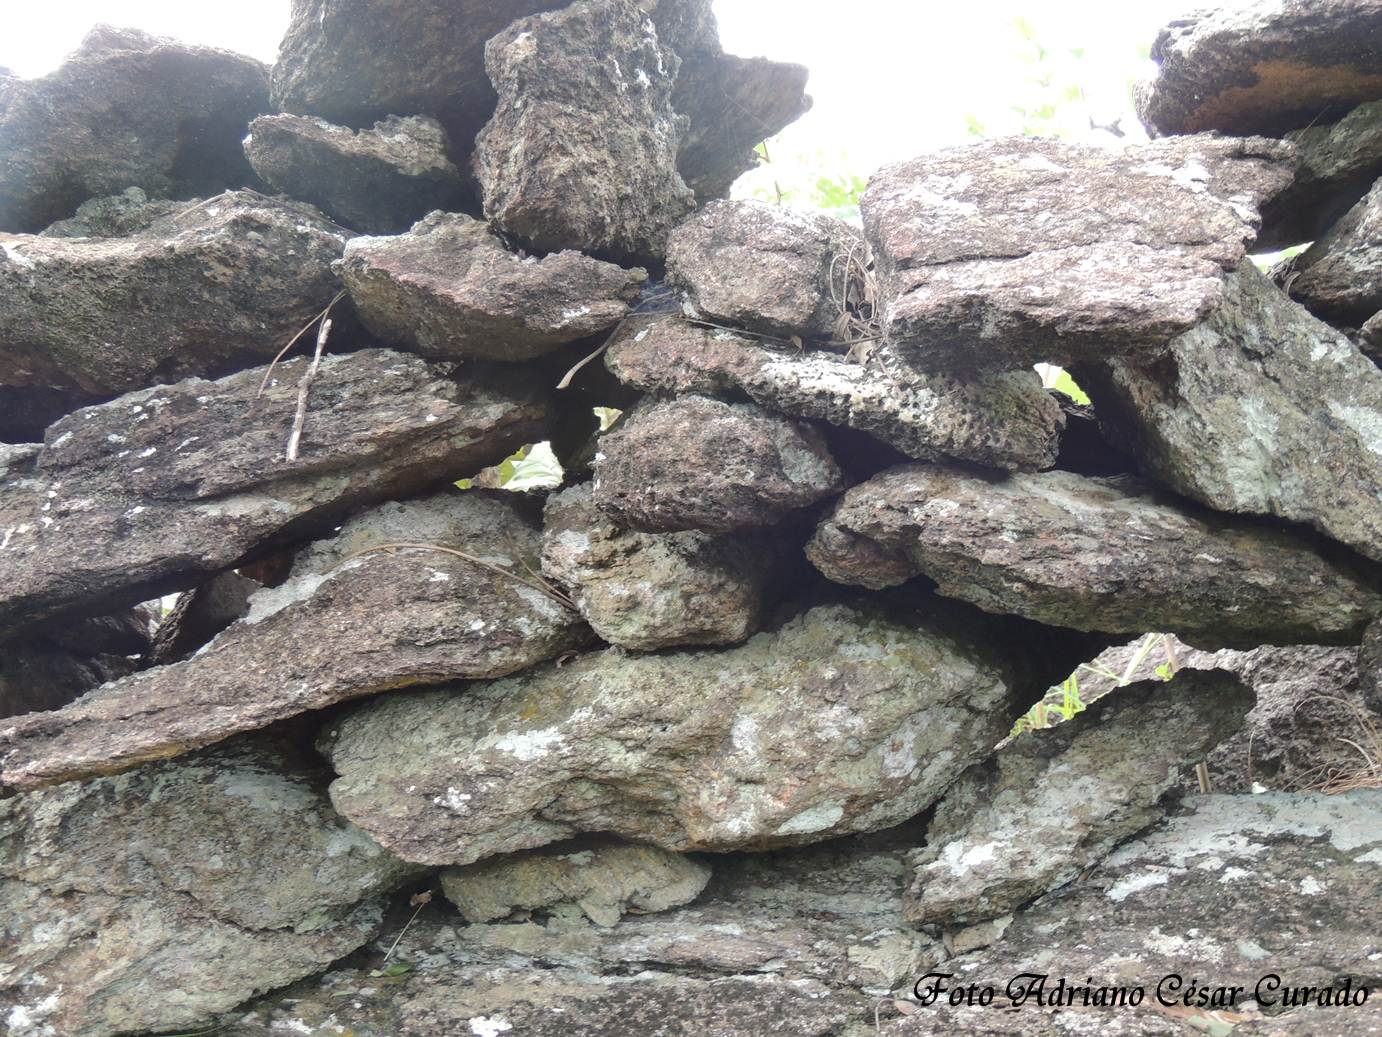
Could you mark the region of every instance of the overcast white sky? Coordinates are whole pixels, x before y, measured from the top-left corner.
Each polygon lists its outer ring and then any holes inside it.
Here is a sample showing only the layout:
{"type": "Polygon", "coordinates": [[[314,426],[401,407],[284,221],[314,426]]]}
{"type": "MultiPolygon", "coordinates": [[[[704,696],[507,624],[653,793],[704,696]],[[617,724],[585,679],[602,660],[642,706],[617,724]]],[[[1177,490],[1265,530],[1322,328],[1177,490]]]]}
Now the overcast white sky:
{"type": "MultiPolygon", "coordinates": [[[[1104,122],[1126,112],[1126,84],[1145,70],[1139,58],[1161,25],[1204,0],[1140,0],[1136,4],[1097,0],[962,0],[956,4],[925,0],[715,0],[726,50],[801,62],[810,67],[815,108],[779,140],[774,157],[780,168],[816,159],[824,170],[841,167],[865,174],[881,163],[967,139],[967,117],[977,119],[989,133],[1019,130],[1021,119],[1010,108],[1042,94],[1031,78],[1052,71],[1059,86],[1071,80],[1084,88],[1086,107],[1104,122]],[[1013,25],[1014,16],[1023,16],[1051,56],[1042,70],[1022,58],[1034,50],[1013,25]]],[[[288,18],[289,0],[238,0],[229,7],[195,0],[48,0],[7,9],[0,44],[0,63],[27,77],[52,70],[96,21],[133,26],[189,41],[237,50],[271,62],[288,18]]]]}

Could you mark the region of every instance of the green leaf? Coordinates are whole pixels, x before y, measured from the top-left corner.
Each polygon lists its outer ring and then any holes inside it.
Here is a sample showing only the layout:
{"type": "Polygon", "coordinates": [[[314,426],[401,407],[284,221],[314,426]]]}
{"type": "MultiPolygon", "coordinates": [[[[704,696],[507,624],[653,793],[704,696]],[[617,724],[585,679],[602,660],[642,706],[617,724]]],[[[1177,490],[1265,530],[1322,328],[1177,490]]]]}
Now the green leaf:
{"type": "Polygon", "coordinates": [[[1087,405],[1091,403],[1090,397],[1082,390],[1067,371],[1062,370],[1051,388],[1066,395],[1078,404],[1087,405]]]}

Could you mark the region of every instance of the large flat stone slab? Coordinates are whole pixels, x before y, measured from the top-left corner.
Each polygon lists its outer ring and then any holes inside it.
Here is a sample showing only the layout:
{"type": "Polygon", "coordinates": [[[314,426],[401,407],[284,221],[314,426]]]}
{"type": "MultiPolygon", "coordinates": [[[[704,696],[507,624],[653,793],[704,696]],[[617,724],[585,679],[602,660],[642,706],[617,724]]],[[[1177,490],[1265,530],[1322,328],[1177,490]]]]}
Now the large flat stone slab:
{"type": "Polygon", "coordinates": [[[325,358],[310,392],[299,457],[284,461],[306,358],[282,364],[256,402],[264,367],[212,381],[194,379],[138,392],[70,415],[50,428],[43,448],[0,478],[0,554],[7,577],[0,593],[0,628],[64,613],[98,614],[187,587],[259,550],[320,535],[349,511],[386,498],[417,493],[496,462],[523,444],[539,438],[547,410],[533,394],[471,377],[457,382],[450,368],[384,349],[325,358]]]}
{"type": "Polygon", "coordinates": [[[997,613],[1011,613],[1059,627],[1115,633],[1173,632],[1199,647],[1253,647],[1265,643],[1355,643],[1372,616],[1382,610],[1382,597],[1373,583],[1349,567],[1321,556],[1299,535],[1188,506],[1132,477],[1091,478],[1061,471],[993,477],[935,465],[911,464],[890,469],[847,492],[807,546],[808,557],[830,579],[853,585],[885,588],[922,574],[937,582],[940,592],[997,613]]]}
{"type": "Polygon", "coordinates": [[[1258,207],[1292,181],[1292,146],[1259,138],[1233,139],[1205,135],[1157,141],[1118,152],[1046,138],[1004,138],[953,148],[885,167],[874,175],[860,205],[878,271],[881,313],[887,333],[921,368],[991,370],[1156,350],[1209,315],[1222,299],[1227,275],[1242,262],[1258,224],[1258,207]]]}

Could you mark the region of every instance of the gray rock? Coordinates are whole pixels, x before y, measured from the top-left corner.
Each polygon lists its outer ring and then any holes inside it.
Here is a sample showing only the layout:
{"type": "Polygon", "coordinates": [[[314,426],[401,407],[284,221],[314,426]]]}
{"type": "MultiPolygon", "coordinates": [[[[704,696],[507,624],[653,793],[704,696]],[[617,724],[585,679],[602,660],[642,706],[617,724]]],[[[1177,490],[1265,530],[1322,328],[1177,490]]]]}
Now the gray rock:
{"type": "Polygon", "coordinates": [[[1309,525],[1371,557],[1382,559],[1382,438],[1382,372],[1343,335],[1315,319],[1283,295],[1248,263],[1231,283],[1223,306],[1201,326],[1175,340],[1162,358],[1126,358],[1077,370],[1076,376],[1097,402],[1101,425],[1115,444],[1134,456],[1147,474],[1185,495],[1222,511],[1265,514],[1309,525]]]}
{"type": "Polygon", "coordinates": [[[1359,331],[1356,342],[1361,352],[1376,364],[1382,367],[1382,310],[1367,320],[1359,331]]]}
{"type": "Polygon", "coordinates": [[[1361,692],[1364,701],[1374,711],[1382,715],[1382,618],[1372,624],[1367,630],[1358,651],[1357,661],[1361,692]]]}
{"type": "MultiPolygon", "coordinates": [[[[1319,1035],[1376,1033],[1377,1014],[1364,1008],[1302,1008],[1282,1016],[1282,990],[1258,982],[1272,975],[1289,987],[1339,988],[1345,976],[1356,993],[1359,985],[1372,986],[1382,908],[1371,893],[1382,876],[1382,791],[1362,790],[1339,796],[1274,793],[1255,796],[1193,796],[1186,810],[1121,848],[1085,878],[1017,915],[999,944],[941,965],[953,984],[989,983],[997,987],[996,1005],[1011,1005],[1003,992],[1010,979],[1025,972],[1047,977],[1044,996],[1051,998],[1057,979],[1065,977],[1067,986],[1143,986],[1146,1003],[1141,1010],[1097,1008],[1098,1033],[1202,1035],[1213,1020],[1208,1003],[1178,1017],[1154,1008],[1158,984],[1175,975],[1162,992],[1178,1008],[1193,978],[1198,987],[1239,987],[1232,1002],[1213,1005],[1235,1013],[1265,1008],[1271,1016],[1250,1018],[1234,1028],[1234,1037],[1282,1033],[1319,1035]],[[1155,1029],[1111,1029],[1102,1020],[1156,1019],[1155,1029]]],[[[1052,1016],[1036,1006],[1035,991],[1016,1015],[987,1009],[996,1020],[1019,1020],[1018,1028],[966,1029],[962,1033],[1068,1035],[1089,1032],[1090,1011],[1078,1008],[1052,1016]]],[[[886,1033],[899,1036],[949,1034],[956,1013],[942,1002],[894,1024],[886,1033]]]]}
{"type": "Polygon", "coordinates": [[[1153,351],[1206,318],[1222,300],[1226,275],[1242,261],[1258,224],[1257,207],[1291,182],[1293,148],[1279,141],[1202,136],[1152,142],[1117,152],[1045,138],[1006,138],[957,147],[885,167],[873,177],[860,205],[877,268],[882,315],[887,331],[922,368],[1004,369],[1046,361],[1060,363],[1118,354],[1153,351]]]}
{"type": "Polygon", "coordinates": [[[697,313],[704,318],[774,335],[829,340],[840,338],[841,305],[851,286],[847,273],[850,259],[865,263],[866,247],[860,232],[840,219],[754,200],[714,201],[675,228],[667,242],[668,279],[683,290],[697,313]]]}
{"type": "Polygon", "coordinates": [[[682,645],[740,644],[758,629],[767,584],[782,560],[782,537],[762,535],[715,536],[693,531],[653,534],[622,530],[595,508],[589,482],[550,496],[545,507],[542,552],[542,574],[567,590],[584,617],[601,639],[628,649],[651,650],[682,645]]]}
{"type": "MultiPolygon", "coordinates": [[[[710,885],[694,904],[655,915],[630,915],[605,929],[554,917],[544,924],[457,925],[444,908],[427,907],[402,936],[393,958],[410,968],[403,976],[382,983],[365,967],[343,967],[266,999],[226,1025],[229,1037],[264,1037],[289,1032],[331,1037],[341,1004],[350,1004],[350,1027],[360,1037],[463,1034],[508,1024],[514,1032],[604,1037],[612,1033],[741,1037],[872,1034],[873,1005],[879,993],[909,985],[946,954],[940,944],[906,925],[900,908],[907,867],[900,850],[844,840],[809,849],[719,858],[710,885]],[[559,1014],[544,995],[561,997],[559,1014]]],[[[393,939],[388,933],[371,947],[371,960],[382,955],[393,939]]]]}
{"type": "Polygon", "coordinates": [[[118,194],[91,198],[83,202],[70,218],[54,222],[41,231],[43,237],[104,239],[130,237],[158,221],[177,214],[190,207],[187,203],[168,199],[150,199],[147,193],[138,187],[130,187],[118,194]]]}
{"type": "Polygon", "coordinates": [[[310,975],[365,943],[379,930],[383,895],[415,871],[334,814],[320,791],[319,773],[286,758],[289,748],[279,743],[251,743],[144,768],[129,774],[0,800],[0,908],[7,942],[0,956],[0,1010],[13,1037],[98,1037],[135,1032],[195,1029],[253,995],[310,975]]]}
{"type": "Polygon", "coordinates": [[[503,232],[543,252],[574,249],[638,261],[663,256],[668,232],[695,204],[694,196],[676,170],[683,121],[672,109],[672,92],[681,59],[660,41],[655,26],[637,0],[577,0],[561,10],[518,20],[486,43],[486,70],[500,98],[494,116],[476,138],[475,171],[482,188],[485,215],[503,232]]]}
{"type": "Polygon", "coordinates": [[[613,431],[602,436],[594,465],[593,499],[597,508],[620,526],[646,532],[674,532],[686,530],[720,533],[776,524],[790,513],[840,492],[844,480],[817,429],[771,413],[753,404],[731,404],[694,395],[640,406],[613,431]]]}
{"type": "Polygon", "coordinates": [[[1126,839],[1162,818],[1161,797],[1181,778],[1181,769],[1191,767],[1240,725],[1253,704],[1253,693],[1228,672],[1184,669],[1167,684],[1152,679],[1113,691],[1073,718],[1054,727],[1026,732],[1006,742],[992,758],[971,768],[952,785],[936,808],[907,901],[907,917],[914,923],[955,928],[1005,916],[1034,898],[1068,883],[1126,839]]]}
{"type": "Polygon", "coordinates": [[[697,327],[672,317],[632,318],[615,333],[606,354],[606,366],[624,383],[648,392],[746,397],[770,410],[862,431],[909,456],[925,461],[948,457],[1008,470],[1044,469],[1054,464],[1065,419],[1060,407],[1030,370],[984,375],[971,379],[917,373],[895,363],[887,366],[859,363],[830,352],[774,349],[732,333],[697,327]]]}
{"type": "Polygon", "coordinates": [[[1379,180],[1350,210],[1304,252],[1286,264],[1285,284],[1290,295],[1323,318],[1355,325],[1362,323],[1382,308],[1382,180],[1379,180]]]}
{"type": "Polygon", "coordinates": [[[153,384],[193,376],[213,375],[269,359],[338,292],[339,283],[330,266],[341,255],[348,233],[306,205],[236,191],[195,205],[182,205],[171,215],[151,222],[126,238],[80,239],[0,234],[0,385],[19,390],[35,389],[60,393],[62,408],[48,415],[49,422],[81,405],[153,384]]]}
{"type": "Polygon", "coordinates": [[[652,847],[605,839],[593,839],[493,858],[466,867],[444,870],[439,878],[444,894],[471,924],[504,919],[515,911],[549,910],[557,918],[569,918],[573,911],[600,926],[614,926],[626,912],[649,913],[664,911],[692,901],[701,893],[710,877],[710,867],[691,858],[652,847]]]}
{"type": "Polygon", "coordinates": [[[38,711],[58,709],[90,689],[133,672],[137,666],[133,658],[149,647],[149,629],[144,617],[134,609],[117,616],[95,618],[30,632],[23,636],[0,644],[0,719],[38,711]]]}
{"type": "Polygon", "coordinates": [[[161,665],[190,656],[237,620],[241,619],[248,613],[250,596],[262,586],[259,582],[233,571],[218,574],[202,584],[182,593],[160,623],[145,660],[148,665],[161,665]]]}
{"type": "Polygon", "coordinates": [[[0,231],[31,233],[72,214],[83,200],[136,186],[158,196],[194,197],[251,182],[253,175],[239,147],[247,124],[254,116],[269,109],[267,68],[255,60],[225,51],[187,45],[136,30],[97,25],[59,69],[37,80],[8,79],[0,106],[0,231]]]}
{"type": "Polygon", "coordinates": [[[754,849],[803,844],[898,824],[927,807],[967,765],[983,757],[1004,734],[1031,687],[1008,670],[1016,639],[974,616],[934,607],[892,615],[873,605],[821,605],[732,649],[633,656],[611,649],[487,684],[374,700],[329,727],[321,744],[340,776],[330,791],[338,809],[407,859],[434,864],[460,864],[557,841],[581,832],[606,832],[676,851],[754,849]]]}
{"type": "Polygon", "coordinates": [[[808,557],[832,581],[885,588],[922,573],[938,583],[940,592],[993,612],[1014,614],[1056,626],[1110,632],[1170,631],[1201,647],[1251,647],[1264,643],[1353,643],[1382,604],[1377,588],[1354,572],[1317,554],[1306,540],[1288,532],[1190,508],[1131,477],[1092,478],[1061,471],[991,477],[933,465],[913,464],[890,469],[847,492],[807,546],[808,557]]]}
{"type": "Polygon", "coordinates": [[[1379,12],[1372,0],[1280,0],[1200,9],[1174,20],[1159,32],[1151,48],[1151,58],[1159,66],[1155,76],[1136,85],[1135,98],[1139,116],[1151,135],[1190,134],[1212,130],[1234,135],[1261,134],[1275,136],[1313,123],[1333,121],[1360,103],[1376,99],[1382,92],[1382,57],[1375,46],[1379,12]]]}
{"type": "Polygon", "coordinates": [[[1336,123],[1310,126],[1285,135],[1296,147],[1301,161],[1292,185],[1262,207],[1262,225],[1254,249],[1268,251],[1320,239],[1339,217],[1348,211],[1364,194],[1382,172],[1382,101],[1362,104],[1336,123]]]}
{"type": "Polygon", "coordinates": [[[427,116],[391,117],[358,132],[314,118],[279,113],[255,118],[243,147],[256,173],[275,189],[312,204],[343,225],[367,234],[398,234],[432,210],[457,210],[469,201],[469,191],[460,171],[447,156],[448,140],[442,125],[427,116]]]}
{"type": "Polygon", "coordinates": [[[7,578],[0,594],[0,629],[62,613],[98,614],[198,584],[205,576],[236,565],[249,554],[323,533],[351,509],[424,490],[497,461],[524,443],[539,439],[547,410],[529,391],[512,391],[503,380],[453,381],[450,369],[383,349],[325,358],[310,393],[298,459],[283,460],[306,359],[283,363],[256,402],[264,367],[212,381],[193,379],[132,394],[70,415],[51,427],[44,448],[28,464],[9,469],[0,482],[0,534],[7,578]]]}
{"type": "Polygon", "coordinates": [[[386,504],[348,520],[338,535],[305,549],[286,583],[253,594],[247,615],[186,661],[157,667],[105,685],[60,711],[22,719],[0,732],[0,786],[27,788],[122,770],[149,760],[162,759],[313,710],[378,692],[449,680],[500,677],[582,646],[590,637],[575,611],[543,593],[536,581],[506,577],[455,555],[429,550],[358,553],[391,543],[444,545],[523,576],[524,558],[537,555],[540,535],[505,500],[455,491],[408,504],[386,504]]]}
{"type": "Polygon", "coordinates": [[[628,313],[647,275],[640,269],[627,270],[568,250],[536,259],[509,252],[487,224],[464,215],[435,212],[419,222],[404,236],[354,238],[346,247],[341,273],[364,324],[382,339],[432,357],[446,359],[528,360],[613,326],[628,313]]]}

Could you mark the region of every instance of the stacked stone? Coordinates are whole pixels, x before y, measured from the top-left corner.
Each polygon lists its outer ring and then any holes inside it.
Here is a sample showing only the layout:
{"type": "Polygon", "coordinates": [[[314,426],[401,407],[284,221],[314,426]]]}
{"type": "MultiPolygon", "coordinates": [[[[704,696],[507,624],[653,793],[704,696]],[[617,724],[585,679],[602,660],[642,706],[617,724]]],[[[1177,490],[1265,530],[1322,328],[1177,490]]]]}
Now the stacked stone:
{"type": "MultiPolygon", "coordinates": [[[[872,1030],[878,1001],[937,968],[1015,974],[1051,952],[1084,977],[1208,969],[1227,984],[1261,973],[1262,943],[1303,983],[1374,973],[1382,792],[1208,796],[1179,807],[1166,794],[1268,703],[1260,652],[1320,653],[1375,705],[1382,602],[1382,373],[1332,321],[1368,278],[1366,191],[1369,105],[1382,98],[1382,29],[1370,2],[1330,0],[1328,17],[1304,19],[1291,4],[1179,23],[1156,43],[1163,73],[1140,99],[1154,141],[1116,152],[1047,140],[993,140],[885,167],[868,184],[862,225],[725,196],[761,141],[807,110],[804,68],[723,53],[708,0],[296,0],[277,66],[103,26],[51,76],[0,80],[0,718],[0,1017],[13,1037],[103,1037],[212,1028],[232,1036],[672,1033],[850,1035],[872,1030]],[[1004,741],[1016,719],[1083,660],[1146,630],[1176,634],[1200,653],[1173,680],[1137,680],[1060,726],[1004,741]],[[450,486],[543,438],[559,447],[568,484],[542,498],[450,486]],[[1279,289],[1247,257],[1264,240],[1285,245],[1327,214],[1338,219],[1279,289]],[[1094,395],[1095,415],[1060,404],[1031,369],[1039,361],[1069,366],[1094,395]],[[1327,97],[1306,96],[1300,69],[1328,60],[1327,97]],[[141,603],[180,591],[177,608],[157,623],[141,603]],[[1199,932],[1167,961],[1174,926],[1199,932]],[[601,433],[591,403],[624,411],[601,433]]],[[[982,1017],[890,1014],[888,1033],[996,1033],[982,1017]]]]}

